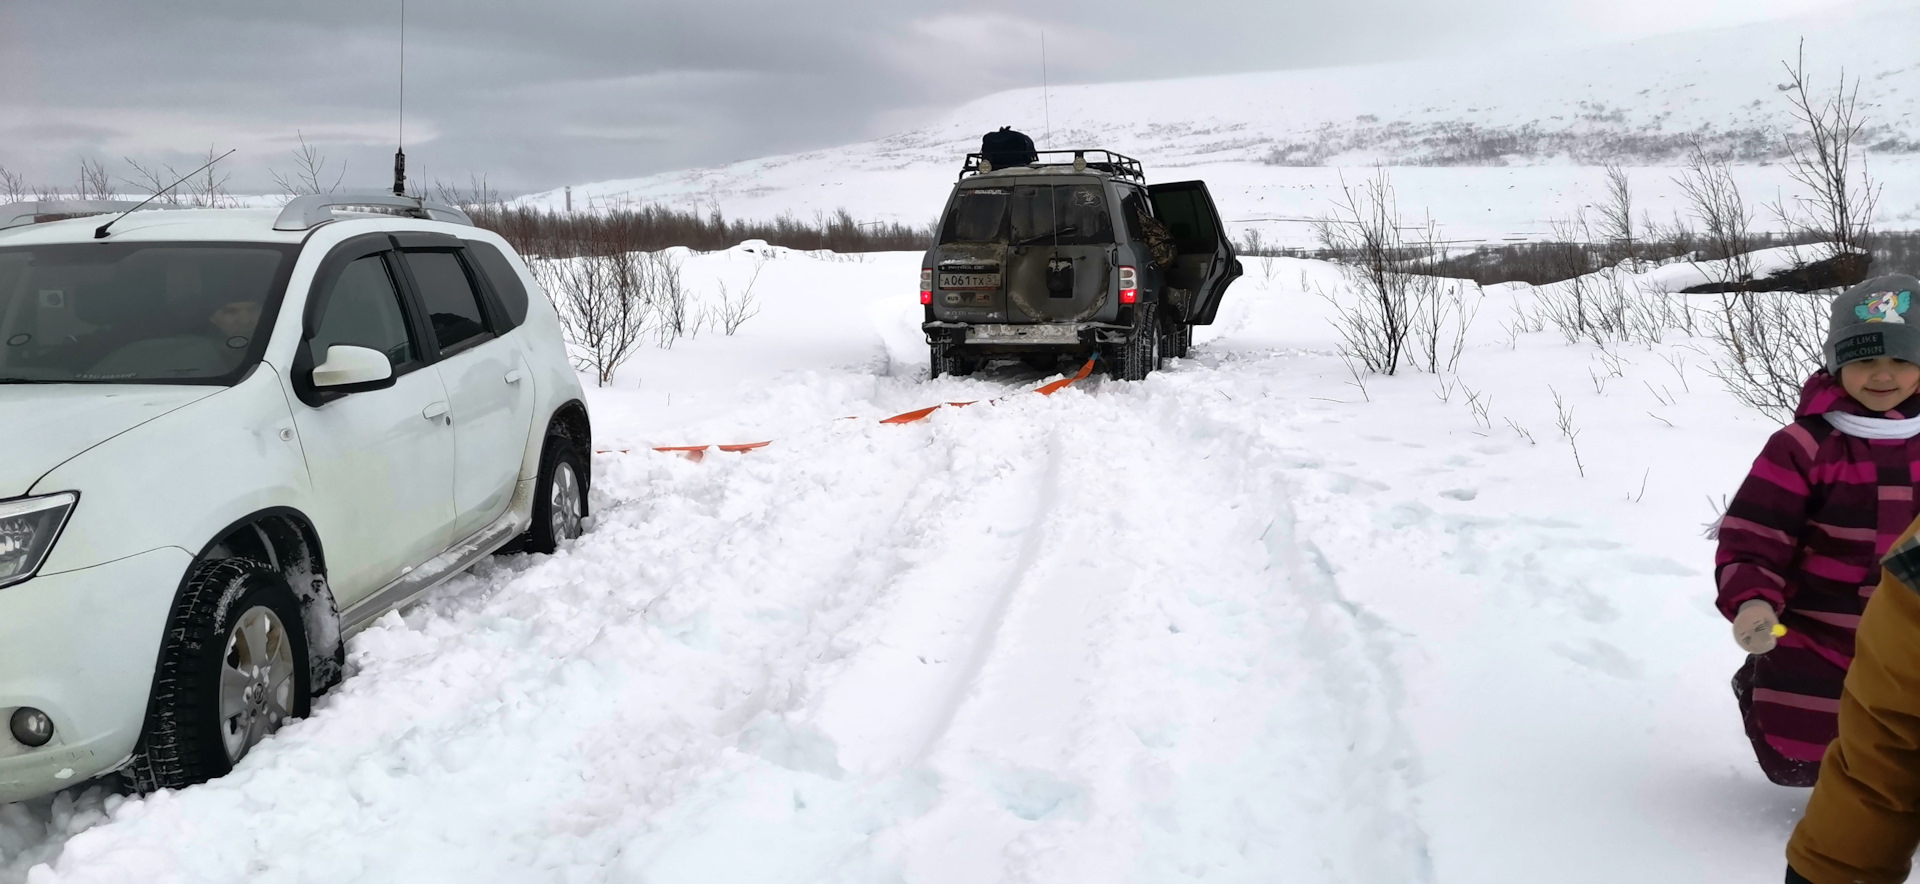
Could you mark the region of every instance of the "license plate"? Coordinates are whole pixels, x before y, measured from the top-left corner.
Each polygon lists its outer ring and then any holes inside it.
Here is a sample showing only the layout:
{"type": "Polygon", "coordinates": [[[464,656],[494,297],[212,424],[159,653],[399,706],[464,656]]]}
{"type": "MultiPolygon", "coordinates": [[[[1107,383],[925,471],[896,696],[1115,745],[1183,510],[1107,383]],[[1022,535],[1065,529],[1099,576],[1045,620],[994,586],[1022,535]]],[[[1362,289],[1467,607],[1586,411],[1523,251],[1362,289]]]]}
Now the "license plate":
{"type": "Polygon", "coordinates": [[[941,273],[939,286],[944,289],[998,289],[1001,284],[1001,275],[997,273],[971,274],[952,273],[941,273]]]}
{"type": "Polygon", "coordinates": [[[1078,343],[1080,339],[1078,329],[1070,325],[1028,325],[984,324],[970,327],[967,332],[967,339],[971,342],[1054,344],[1067,344],[1078,343]]]}

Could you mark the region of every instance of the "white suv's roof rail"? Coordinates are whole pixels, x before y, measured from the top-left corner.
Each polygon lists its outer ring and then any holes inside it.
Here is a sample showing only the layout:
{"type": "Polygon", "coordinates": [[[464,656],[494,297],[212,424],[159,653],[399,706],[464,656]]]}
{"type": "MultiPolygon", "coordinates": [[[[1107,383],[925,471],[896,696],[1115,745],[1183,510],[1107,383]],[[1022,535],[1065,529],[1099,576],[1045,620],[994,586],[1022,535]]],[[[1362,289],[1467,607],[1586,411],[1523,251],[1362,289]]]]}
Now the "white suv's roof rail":
{"type": "MultiPolygon", "coordinates": [[[[126,212],[142,206],[142,202],[123,200],[43,200],[11,203],[0,207],[0,230],[35,224],[40,217],[53,216],[63,219],[84,216],[126,212]]],[[[148,203],[147,208],[156,209],[177,208],[170,205],[148,203]]]]}
{"type": "Polygon", "coordinates": [[[306,230],[336,219],[334,208],[369,210],[373,213],[395,215],[467,225],[473,225],[471,218],[459,208],[415,198],[387,193],[355,194],[310,194],[297,197],[287,204],[276,220],[273,229],[280,231],[297,231],[306,230]]]}

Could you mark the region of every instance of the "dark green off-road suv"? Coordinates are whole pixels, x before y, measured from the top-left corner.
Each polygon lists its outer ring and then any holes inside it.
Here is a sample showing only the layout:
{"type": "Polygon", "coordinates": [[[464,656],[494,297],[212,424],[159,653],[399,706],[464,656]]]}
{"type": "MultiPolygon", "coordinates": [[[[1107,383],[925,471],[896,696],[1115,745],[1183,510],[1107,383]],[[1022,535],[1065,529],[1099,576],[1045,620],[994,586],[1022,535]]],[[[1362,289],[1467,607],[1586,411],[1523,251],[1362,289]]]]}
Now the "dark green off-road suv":
{"type": "Polygon", "coordinates": [[[995,168],[979,154],[969,154],[947,205],[937,240],[922,263],[921,292],[933,376],[970,374],[991,357],[1017,357],[1049,366],[1061,356],[1084,358],[1098,353],[1114,379],[1141,380],[1167,357],[1185,357],[1193,326],[1212,323],[1226,288],[1243,273],[1206,187],[1202,181],[1147,185],[1139,161],[1100,149],[1039,151],[1033,164],[995,168]]]}

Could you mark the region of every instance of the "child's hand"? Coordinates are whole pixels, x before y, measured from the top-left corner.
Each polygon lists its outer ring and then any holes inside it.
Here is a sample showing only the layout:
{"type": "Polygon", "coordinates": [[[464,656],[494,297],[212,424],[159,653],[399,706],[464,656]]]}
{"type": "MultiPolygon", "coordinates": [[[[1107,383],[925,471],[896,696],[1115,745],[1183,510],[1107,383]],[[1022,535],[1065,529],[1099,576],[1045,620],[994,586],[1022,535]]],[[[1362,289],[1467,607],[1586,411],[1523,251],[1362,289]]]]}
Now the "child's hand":
{"type": "Polygon", "coordinates": [[[1732,626],[1736,642],[1750,654],[1759,655],[1773,650],[1777,643],[1777,636],[1784,632],[1770,603],[1760,599],[1754,599],[1743,603],[1737,611],[1732,626]]]}

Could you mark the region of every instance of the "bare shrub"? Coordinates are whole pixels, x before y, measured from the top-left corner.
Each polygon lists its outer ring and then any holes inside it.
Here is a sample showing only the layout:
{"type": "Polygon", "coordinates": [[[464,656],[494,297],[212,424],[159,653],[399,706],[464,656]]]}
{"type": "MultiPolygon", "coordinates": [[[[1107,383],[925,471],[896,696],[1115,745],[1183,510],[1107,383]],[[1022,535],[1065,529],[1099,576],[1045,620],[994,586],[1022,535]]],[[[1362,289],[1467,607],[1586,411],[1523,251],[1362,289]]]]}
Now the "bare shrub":
{"type": "MultiPolygon", "coordinates": [[[[239,202],[231,196],[226,188],[230,175],[220,169],[218,160],[224,156],[210,146],[204,156],[204,166],[188,173],[189,177],[180,185],[184,192],[181,203],[188,206],[204,208],[217,208],[237,206],[239,202]]],[[[168,165],[167,170],[171,178],[178,179],[183,177],[168,165]]]]}
{"type": "Polygon", "coordinates": [[[655,331],[657,344],[663,348],[669,348],[680,338],[696,331],[697,317],[690,323],[687,293],[681,271],[680,260],[665,251],[649,253],[630,253],[635,280],[643,296],[652,306],[657,318],[655,331]]]}
{"type": "Polygon", "coordinates": [[[498,191],[490,186],[487,176],[469,174],[469,182],[464,186],[435,179],[432,188],[437,200],[448,205],[459,207],[471,214],[485,214],[501,210],[505,201],[498,191]]]}
{"type": "Polygon", "coordinates": [[[30,194],[29,190],[22,175],[0,166],[0,203],[9,203],[25,201],[30,194]]]}
{"type": "Polygon", "coordinates": [[[177,190],[167,190],[180,177],[161,166],[145,166],[130,158],[122,158],[134,171],[134,177],[130,179],[123,179],[123,183],[138,193],[157,195],[156,201],[168,205],[180,205],[182,199],[177,190]]]}
{"type": "Polygon", "coordinates": [[[1568,441],[1578,473],[1584,479],[1584,465],[1577,447],[1577,437],[1581,432],[1575,425],[1573,417],[1574,408],[1566,404],[1562,396],[1550,386],[1557,414],[1557,425],[1564,438],[1568,441]]]}
{"type": "Polygon", "coordinates": [[[754,293],[754,288],[767,260],[761,256],[757,261],[752,275],[738,296],[733,296],[724,282],[719,283],[719,302],[714,308],[714,316],[718,320],[725,335],[732,336],[747,320],[758,314],[759,310],[754,293]]]}
{"type": "Polygon", "coordinates": [[[1600,219],[1600,231],[1612,251],[1609,263],[1616,264],[1623,260],[1633,265],[1639,258],[1635,233],[1634,203],[1630,182],[1623,168],[1617,162],[1609,162],[1603,166],[1607,181],[1605,194],[1598,208],[1600,219]]]}
{"type": "Polygon", "coordinates": [[[1371,180],[1354,187],[1341,180],[1341,192],[1330,213],[1316,224],[1316,234],[1323,249],[1340,257],[1342,274],[1358,299],[1349,304],[1330,297],[1337,310],[1332,322],[1343,340],[1342,352],[1372,373],[1392,375],[1398,371],[1414,324],[1412,291],[1419,283],[1397,263],[1408,249],[1399,232],[1400,220],[1391,180],[1383,168],[1371,180]]]}
{"type": "MultiPolygon", "coordinates": [[[[1774,213],[1790,229],[1804,231],[1831,245],[1835,255],[1862,251],[1871,233],[1872,216],[1881,192],[1868,176],[1864,156],[1855,146],[1866,123],[1859,110],[1857,78],[1850,83],[1843,69],[1833,94],[1825,99],[1815,99],[1804,68],[1804,40],[1794,64],[1784,64],[1790,79],[1785,93],[1801,132],[1782,138],[1788,156],[1787,171],[1810,194],[1798,196],[1790,203],[1775,202],[1774,213]]],[[[1866,267],[1862,265],[1857,275],[1864,278],[1866,267]]]]}
{"type": "Polygon", "coordinates": [[[570,257],[586,244],[614,244],[626,251],[656,251],[677,246],[703,251],[718,251],[752,239],[798,250],[828,250],[841,253],[924,250],[933,238],[934,226],[915,226],[889,222],[858,222],[843,210],[805,222],[786,214],[769,221],[737,221],[720,215],[656,205],[624,205],[609,209],[568,213],[507,206],[496,201],[478,200],[460,202],[478,226],[497,232],[523,254],[570,257]]]}
{"type": "Polygon", "coordinates": [[[1714,335],[1728,350],[1709,367],[1709,373],[1724,383],[1737,400],[1786,422],[1792,420],[1805,379],[1824,364],[1824,336],[1831,306],[1831,296],[1790,292],[1742,293],[1723,294],[1723,323],[1714,335]]]}
{"type": "Polygon", "coordinates": [[[337,192],[344,178],[346,163],[342,159],[337,171],[329,175],[330,160],[316,146],[305,141],[303,132],[296,130],[299,148],[291,150],[294,158],[293,168],[284,172],[276,168],[269,172],[280,193],[290,196],[329,194],[337,192]]]}
{"type": "Polygon", "coordinates": [[[83,200],[102,200],[111,199],[113,195],[113,187],[111,178],[104,164],[97,159],[83,158],[80,164],[79,176],[76,189],[76,198],[83,200]]]}
{"type": "Polygon", "coordinates": [[[1735,287],[1751,283],[1753,278],[1751,225],[1753,216],[1738,187],[1727,159],[1709,155],[1704,147],[1696,143],[1681,174],[1675,181],[1681,188],[1696,218],[1701,225],[1700,235],[1709,257],[1723,260],[1711,266],[1716,282],[1735,287]]]}
{"type": "Polygon", "coordinates": [[[1709,275],[1722,290],[1711,335],[1723,348],[1709,370],[1740,402],[1786,421],[1792,418],[1804,379],[1822,365],[1825,326],[1830,305],[1828,297],[1790,292],[1754,292],[1753,237],[1749,231],[1752,216],[1725,160],[1712,158],[1696,147],[1679,181],[1701,226],[1701,240],[1708,256],[1720,259],[1709,264],[1709,275]]]}
{"type": "Polygon", "coordinates": [[[654,314],[654,306],[639,282],[641,275],[632,254],[602,254],[531,262],[531,269],[554,306],[577,369],[594,372],[598,386],[609,386],[618,368],[639,348],[654,314]]]}

